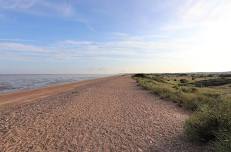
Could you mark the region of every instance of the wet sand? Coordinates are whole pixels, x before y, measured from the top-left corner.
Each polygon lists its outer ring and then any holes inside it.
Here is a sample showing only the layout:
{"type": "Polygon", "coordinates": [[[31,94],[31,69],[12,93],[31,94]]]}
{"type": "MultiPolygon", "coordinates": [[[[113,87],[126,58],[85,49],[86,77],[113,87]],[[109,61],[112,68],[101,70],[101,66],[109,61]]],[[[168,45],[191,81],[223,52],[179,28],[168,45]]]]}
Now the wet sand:
{"type": "Polygon", "coordinates": [[[184,151],[185,152],[197,152],[205,150],[198,145],[194,145],[186,140],[183,134],[183,123],[189,116],[188,112],[178,107],[173,103],[161,99],[137,86],[136,82],[129,76],[115,76],[113,77],[103,78],[64,85],[52,86],[45,88],[8,94],[0,95],[0,152],[11,151],[56,151],[136,151],[140,152],[145,151],[176,152],[184,151]]]}

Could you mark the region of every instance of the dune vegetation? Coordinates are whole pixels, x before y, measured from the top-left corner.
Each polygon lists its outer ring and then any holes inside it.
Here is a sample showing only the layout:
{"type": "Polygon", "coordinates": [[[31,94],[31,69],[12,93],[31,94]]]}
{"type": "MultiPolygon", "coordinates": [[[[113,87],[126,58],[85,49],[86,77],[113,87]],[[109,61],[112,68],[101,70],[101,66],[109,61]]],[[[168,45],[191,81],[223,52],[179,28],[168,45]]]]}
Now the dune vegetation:
{"type": "Polygon", "coordinates": [[[224,74],[214,73],[210,74],[204,73],[193,73],[191,74],[136,74],[132,77],[137,80],[138,84],[144,88],[151,91],[162,98],[170,100],[174,102],[179,106],[187,109],[193,111],[192,115],[185,123],[184,130],[185,128],[185,133],[190,140],[203,143],[209,143],[213,145],[216,151],[220,152],[224,152],[231,151],[231,74],[224,74]]]}

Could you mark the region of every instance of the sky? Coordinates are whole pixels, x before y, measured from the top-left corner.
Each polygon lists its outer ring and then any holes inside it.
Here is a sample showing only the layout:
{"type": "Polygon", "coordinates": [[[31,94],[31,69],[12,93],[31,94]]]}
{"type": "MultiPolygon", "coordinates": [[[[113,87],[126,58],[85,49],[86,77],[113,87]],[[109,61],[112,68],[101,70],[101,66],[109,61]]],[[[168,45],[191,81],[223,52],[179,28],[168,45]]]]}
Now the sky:
{"type": "Polygon", "coordinates": [[[77,74],[81,73],[96,74],[101,74],[150,72],[194,72],[231,71],[231,0],[117,0],[12,0],[0,0],[0,74],[23,74],[27,73],[38,74],[47,73],[56,74],[77,74]]]}

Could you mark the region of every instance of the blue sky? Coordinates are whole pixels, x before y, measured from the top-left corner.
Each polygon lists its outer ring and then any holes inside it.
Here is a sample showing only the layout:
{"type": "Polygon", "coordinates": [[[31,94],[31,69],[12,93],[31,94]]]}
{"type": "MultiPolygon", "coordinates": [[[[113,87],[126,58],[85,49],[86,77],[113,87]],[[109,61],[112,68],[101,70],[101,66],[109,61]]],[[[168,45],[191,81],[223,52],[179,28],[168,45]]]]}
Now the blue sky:
{"type": "Polygon", "coordinates": [[[230,42],[231,36],[231,0],[225,0],[125,0],[62,0],[58,1],[52,0],[0,0],[0,73],[113,73],[136,72],[182,72],[205,71],[231,71],[231,46],[230,42]]]}

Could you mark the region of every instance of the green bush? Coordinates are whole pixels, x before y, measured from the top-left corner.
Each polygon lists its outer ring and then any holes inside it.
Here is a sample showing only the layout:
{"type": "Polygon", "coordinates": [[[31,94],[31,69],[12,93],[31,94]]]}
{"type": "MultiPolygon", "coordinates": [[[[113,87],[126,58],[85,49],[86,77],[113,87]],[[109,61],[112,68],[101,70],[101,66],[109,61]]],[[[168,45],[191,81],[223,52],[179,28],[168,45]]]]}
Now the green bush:
{"type": "Polygon", "coordinates": [[[216,110],[216,114],[218,115],[219,119],[219,130],[220,131],[216,132],[216,137],[215,146],[217,151],[220,152],[226,152],[231,151],[231,101],[230,99],[226,99],[228,100],[224,100],[219,106],[214,107],[214,110],[216,110]]]}
{"type": "Polygon", "coordinates": [[[199,111],[193,114],[185,123],[185,132],[186,134],[189,138],[190,139],[194,141],[208,142],[209,141],[215,139],[215,132],[217,132],[218,126],[219,126],[217,118],[209,108],[205,107],[204,107],[202,111],[199,111]]]}
{"type": "Polygon", "coordinates": [[[192,140],[195,141],[208,142],[213,141],[218,152],[226,152],[231,151],[231,101],[227,101],[223,100],[225,101],[219,102],[212,107],[208,106],[204,106],[201,110],[193,114],[185,123],[185,132],[188,137],[192,140]]]}
{"type": "Polygon", "coordinates": [[[199,102],[198,97],[193,94],[183,93],[180,98],[181,98],[181,99],[183,103],[183,107],[185,107],[187,109],[194,111],[198,109],[201,103],[199,102]]]}
{"type": "Polygon", "coordinates": [[[222,132],[218,135],[217,140],[215,143],[215,147],[217,152],[230,152],[231,150],[231,132],[222,132]]]}
{"type": "Polygon", "coordinates": [[[161,76],[151,75],[145,75],[145,77],[136,79],[139,84],[146,89],[150,90],[162,98],[169,99],[181,106],[190,110],[195,111],[191,117],[186,121],[184,126],[186,135],[193,141],[198,141],[206,143],[208,142],[213,143],[217,152],[227,152],[231,151],[231,96],[224,94],[218,90],[214,90],[210,88],[197,88],[187,84],[187,86],[183,86],[180,84],[173,84],[165,82],[165,78],[161,76]]]}

